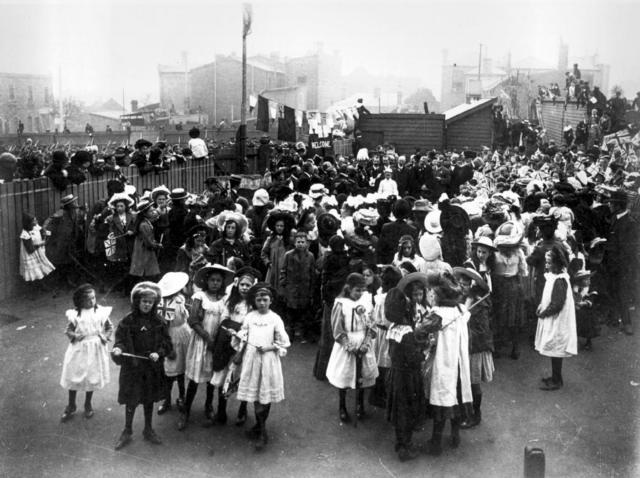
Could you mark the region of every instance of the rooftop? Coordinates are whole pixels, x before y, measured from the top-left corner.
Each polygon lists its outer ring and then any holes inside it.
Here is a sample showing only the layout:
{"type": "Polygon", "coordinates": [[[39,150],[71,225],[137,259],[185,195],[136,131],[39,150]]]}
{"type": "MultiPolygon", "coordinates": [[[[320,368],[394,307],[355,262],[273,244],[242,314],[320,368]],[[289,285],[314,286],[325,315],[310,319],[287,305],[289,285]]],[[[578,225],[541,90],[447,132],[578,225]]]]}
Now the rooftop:
{"type": "Polygon", "coordinates": [[[445,118],[445,122],[448,123],[461,119],[476,111],[481,109],[484,107],[488,107],[497,101],[497,98],[489,98],[485,99],[482,99],[468,104],[464,103],[454,107],[444,112],[445,118]]]}

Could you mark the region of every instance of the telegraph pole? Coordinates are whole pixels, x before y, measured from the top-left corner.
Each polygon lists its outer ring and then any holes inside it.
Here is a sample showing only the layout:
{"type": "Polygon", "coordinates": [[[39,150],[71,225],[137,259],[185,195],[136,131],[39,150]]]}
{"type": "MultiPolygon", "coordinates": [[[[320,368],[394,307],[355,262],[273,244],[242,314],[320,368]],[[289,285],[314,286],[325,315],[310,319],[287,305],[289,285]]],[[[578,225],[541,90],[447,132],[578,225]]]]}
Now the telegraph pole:
{"type": "Polygon", "coordinates": [[[243,6],[243,17],[242,70],[242,89],[241,112],[241,120],[239,134],[240,144],[239,151],[242,168],[243,170],[246,159],[246,138],[247,140],[246,125],[246,37],[251,33],[252,9],[251,4],[245,3],[243,6]]]}

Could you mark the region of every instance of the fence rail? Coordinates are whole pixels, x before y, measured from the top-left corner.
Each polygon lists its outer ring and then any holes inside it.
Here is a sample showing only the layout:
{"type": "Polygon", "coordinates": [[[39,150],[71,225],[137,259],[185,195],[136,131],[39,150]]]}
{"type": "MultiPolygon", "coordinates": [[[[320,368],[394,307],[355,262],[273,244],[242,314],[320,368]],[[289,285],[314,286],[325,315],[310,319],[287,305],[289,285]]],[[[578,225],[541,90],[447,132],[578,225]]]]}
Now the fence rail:
{"type": "MultiPolygon", "coordinates": [[[[86,204],[89,208],[99,200],[105,198],[107,194],[106,182],[116,177],[115,173],[109,173],[99,178],[94,178],[79,185],[74,185],[61,192],[55,189],[48,178],[43,177],[33,180],[21,180],[9,183],[0,184],[0,272],[0,302],[17,294],[24,285],[19,275],[19,258],[20,244],[19,237],[22,227],[22,212],[28,212],[36,216],[40,224],[60,207],[60,198],[73,192],[78,198],[78,204],[82,206],[86,204]]],[[[216,175],[224,185],[228,179],[219,175],[220,163],[212,161],[189,162],[184,165],[175,165],[170,169],[157,174],[151,173],[144,176],[139,176],[137,168],[131,167],[124,173],[128,180],[140,192],[145,189],[152,189],[162,184],[170,188],[182,187],[191,192],[201,192],[204,188],[204,182],[207,177],[216,175]]],[[[241,187],[253,191],[259,187],[261,176],[243,176],[241,187]]]]}

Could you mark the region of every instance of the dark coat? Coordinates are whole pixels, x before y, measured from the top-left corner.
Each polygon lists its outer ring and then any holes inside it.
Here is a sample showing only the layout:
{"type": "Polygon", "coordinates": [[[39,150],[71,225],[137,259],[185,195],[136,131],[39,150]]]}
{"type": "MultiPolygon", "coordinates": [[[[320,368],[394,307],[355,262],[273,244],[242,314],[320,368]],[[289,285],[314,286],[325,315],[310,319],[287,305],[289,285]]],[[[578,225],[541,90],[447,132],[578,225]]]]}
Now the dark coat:
{"type": "Polygon", "coordinates": [[[469,335],[469,341],[470,353],[478,353],[488,351],[493,352],[494,348],[493,341],[493,332],[491,328],[491,318],[492,304],[489,297],[482,302],[478,303],[473,309],[468,323],[469,335]]]}
{"type": "Polygon", "coordinates": [[[308,251],[300,252],[294,249],[285,253],[282,266],[280,273],[280,284],[283,289],[287,306],[296,309],[305,308],[311,305],[313,294],[315,278],[315,260],[313,254],[308,251]]]}
{"type": "Polygon", "coordinates": [[[226,266],[228,259],[232,257],[237,257],[243,260],[245,264],[249,264],[250,259],[251,259],[247,245],[240,239],[236,239],[234,243],[232,244],[224,238],[219,238],[212,243],[209,251],[206,256],[209,262],[226,266]]]}
{"type": "Polygon", "coordinates": [[[425,358],[423,352],[424,344],[417,341],[413,332],[408,332],[402,338],[400,343],[389,339],[389,353],[391,360],[391,366],[387,404],[387,417],[396,428],[409,429],[423,422],[426,408],[426,399],[424,393],[421,365],[425,358]]]}
{"type": "Polygon", "coordinates": [[[117,237],[116,242],[116,249],[114,254],[107,259],[113,262],[126,262],[131,258],[133,251],[133,245],[134,241],[133,236],[123,236],[128,231],[133,231],[135,219],[131,213],[127,212],[125,224],[122,223],[118,215],[112,215],[107,218],[106,222],[108,226],[109,233],[113,233],[117,237]]]}
{"type": "Polygon", "coordinates": [[[121,366],[119,381],[118,403],[131,406],[159,401],[164,399],[165,389],[165,378],[163,364],[163,360],[172,350],[171,338],[168,333],[168,329],[159,315],[150,314],[146,315],[132,312],[123,318],[116,330],[114,347],[120,348],[123,352],[147,357],[154,352],[160,356],[160,360],[156,362],[128,357],[112,357],[115,363],[121,366]]]}
{"type": "Polygon", "coordinates": [[[332,251],[327,256],[323,266],[321,278],[321,285],[322,301],[332,306],[335,299],[340,293],[345,283],[347,277],[350,272],[349,265],[350,259],[348,254],[344,251],[336,253],[332,251]]]}
{"type": "Polygon", "coordinates": [[[413,238],[415,243],[417,243],[417,229],[408,224],[403,220],[395,220],[397,221],[385,224],[382,228],[379,240],[377,244],[376,252],[378,264],[390,264],[393,260],[393,256],[397,251],[399,239],[405,235],[409,235],[413,238]]]}
{"type": "Polygon", "coordinates": [[[44,229],[51,232],[46,244],[46,257],[56,266],[63,265],[71,263],[70,254],[76,256],[78,251],[82,250],[84,239],[84,219],[77,209],[74,216],[73,209],[60,209],[46,220],[43,226],[44,229]]]}
{"type": "Polygon", "coordinates": [[[405,166],[401,169],[403,170],[398,169],[396,170],[393,178],[396,182],[400,198],[407,195],[411,174],[411,169],[405,166]]]}
{"type": "Polygon", "coordinates": [[[639,241],[638,237],[639,229],[638,224],[629,213],[618,219],[614,217],[607,239],[603,264],[609,277],[613,278],[617,282],[619,287],[632,287],[638,272],[638,267],[639,241]]]}

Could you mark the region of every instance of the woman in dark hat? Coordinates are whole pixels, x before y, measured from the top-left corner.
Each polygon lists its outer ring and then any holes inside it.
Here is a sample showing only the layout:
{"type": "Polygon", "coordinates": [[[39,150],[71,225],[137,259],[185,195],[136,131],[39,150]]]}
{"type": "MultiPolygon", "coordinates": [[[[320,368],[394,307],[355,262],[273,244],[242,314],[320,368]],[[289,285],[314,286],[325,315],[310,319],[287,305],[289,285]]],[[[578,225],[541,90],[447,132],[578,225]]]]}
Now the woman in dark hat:
{"type": "Polygon", "coordinates": [[[164,399],[164,378],[163,359],[172,352],[172,346],[167,327],[157,312],[157,307],[161,299],[161,291],[154,282],[141,282],[134,287],[131,293],[131,312],[121,320],[116,330],[114,346],[112,352],[114,362],[121,366],[119,384],[118,403],[126,406],[125,415],[125,428],[115,446],[116,451],[131,443],[132,427],[135,409],[139,404],[143,405],[145,418],[144,439],[154,444],[160,444],[161,440],[152,429],[153,403],[164,399]],[[123,355],[123,353],[146,357],[146,359],[123,355]]]}
{"type": "Polygon", "coordinates": [[[110,242],[116,244],[109,250],[105,249],[107,259],[110,265],[110,272],[118,281],[123,283],[123,291],[127,296],[128,292],[128,287],[126,279],[128,273],[134,246],[135,226],[136,221],[130,209],[134,202],[130,196],[123,192],[112,195],[108,203],[112,210],[112,214],[106,218],[105,222],[109,229],[109,236],[107,236],[110,242]],[[116,239],[108,237],[111,236],[116,239]]]}
{"type": "Polygon", "coordinates": [[[250,263],[250,256],[248,246],[244,240],[243,235],[247,227],[247,219],[241,214],[229,211],[224,211],[218,217],[218,228],[221,233],[221,237],[212,243],[207,258],[211,263],[221,264],[226,266],[229,259],[233,257],[239,258],[245,263],[250,263]]]}
{"type": "Polygon", "coordinates": [[[292,214],[281,210],[272,210],[266,220],[267,227],[270,232],[262,247],[261,254],[262,261],[267,270],[265,280],[276,292],[272,306],[274,310],[281,312],[280,298],[283,296],[284,292],[280,284],[280,272],[283,262],[285,253],[291,249],[290,239],[291,231],[295,225],[295,219],[292,214]]]}
{"type": "Polygon", "coordinates": [[[427,337],[419,328],[415,331],[410,309],[410,302],[406,295],[398,288],[392,288],[387,293],[384,302],[384,314],[386,319],[390,324],[386,336],[388,341],[390,361],[389,390],[387,409],[387,417],[395,427],[396,439],[395,449],[401,461],[406,461],[417,457],[418,453],[412,442],[413,431],[424,421],[426,406],[421,368],[424,357],[423,351],[427,337]]]}
{"type": "Polygon", "coordinates": [[[226,309],[224,302],[225,289],[233,280],[233,272],[225,267],[216,264],[203,267],[195,275],[193,284],[201,290],[192,296],[192,302],[191,313],[188,321],[193,331],[189,344],[186,357],[186,378],[189,379],[184,408],[178,423],[178,430],[183,430],[187,427],[191,409],[199,384],[206,383],[205,416],[208,420],[213,420],[213,401],[214,387],[210,382],[213,375],[212,351],[216,335],[226,309]]]}

